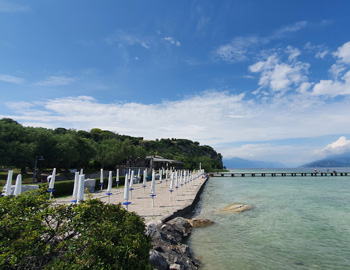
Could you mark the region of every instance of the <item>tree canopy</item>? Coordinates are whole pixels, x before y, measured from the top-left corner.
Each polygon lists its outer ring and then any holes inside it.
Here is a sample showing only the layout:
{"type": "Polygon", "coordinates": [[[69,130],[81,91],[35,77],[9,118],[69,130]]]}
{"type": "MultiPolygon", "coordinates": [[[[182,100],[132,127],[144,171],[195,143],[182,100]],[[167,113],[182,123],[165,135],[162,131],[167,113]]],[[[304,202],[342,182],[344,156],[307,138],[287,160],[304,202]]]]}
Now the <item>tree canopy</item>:
{"type": "Polygon", "coordinates": [[[183,139],[172,138],[148,141],[140,137],[134,137],[96,128],[88,131],[59,128],[53,130],[44,128],[25,127],[13,120],[8,118],[4,118],[0,120],[0,165],[10,166],[14,166],[21,169],[24,174],[27,167],[33,168],[36,157],[43,156],[44,160],[40,162],[40,167],[55,167],[61,169],[67,170],[71,168],[84,168],[89,167],[95,169],[102,167],[108,169],[113,169],[116,165],[125,164],[131,161],[142,160],[148,155],[157,154],[169,159],[174,159],[184,162],[185,169],[192,169],[199,168],[199,163],[201,163],[203,168],[207,171],[214,169],[222,169],[222,156],[211,147],[206,145],[200,145],[199,142],[183,139]]]}

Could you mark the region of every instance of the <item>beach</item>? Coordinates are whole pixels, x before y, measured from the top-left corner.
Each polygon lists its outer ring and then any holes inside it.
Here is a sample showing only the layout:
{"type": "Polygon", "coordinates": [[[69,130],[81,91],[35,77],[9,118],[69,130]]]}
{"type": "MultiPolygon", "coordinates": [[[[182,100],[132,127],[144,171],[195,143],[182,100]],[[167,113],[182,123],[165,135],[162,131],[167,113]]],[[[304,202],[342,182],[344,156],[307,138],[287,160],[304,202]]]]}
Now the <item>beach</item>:
{"type": "MultiPolygon", "coordinates": [[[[181,186],[180,186],[172,192],[169,191],[170,187],[170,181],[163,180],[161,184],[159,180],[156,180],[154,201],[152,206],[152,198],[150,195],[151,182],[147,182],[145,189],[141,183],[137,184],[133,184],[133,189],[129,194],[129,202],[131,202],[128,206],[128,211],[135,212],[141,217],[145,219],[145,223],[153,222],[160,223],[165,222],[177,216],[182,216],[190,211],[194,206],[207,179],[205,175],[203,175],[181,186]]],[[[116,204],[125,202],[124,197],[124,187],[112,188],[111,193],[108,197],[106,189],[92,193],[91,194],[93,198],[97,198],[104,202],[109,203],[116,204]]],[[[57,203],[71,203],[71,198],[66,198],[64,199],[57,199],[57,203]]]]}

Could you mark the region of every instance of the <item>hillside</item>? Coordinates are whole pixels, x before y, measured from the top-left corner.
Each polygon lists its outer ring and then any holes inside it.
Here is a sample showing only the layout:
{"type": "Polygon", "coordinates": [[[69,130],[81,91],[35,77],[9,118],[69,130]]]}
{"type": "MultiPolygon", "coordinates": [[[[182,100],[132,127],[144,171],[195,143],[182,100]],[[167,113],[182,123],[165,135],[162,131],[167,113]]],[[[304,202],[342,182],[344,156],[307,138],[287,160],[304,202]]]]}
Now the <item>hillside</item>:
{"type": "Polygon", "coordinates": [[[13,120],[8,118],[4,118],[0,120],[0,166],[4,166],[20,168],[23,174],[26,172],[26,168],[33,169],[36,157],[43,157],[38,164],[38,169],[41,170],[45,168],[55,168],[67,171],[71,168],[112,169],[119,165],[124,165],[128,167],[141,167],[145,166],[145,159],[146,155],[150,155],[157,154],[169,159],[174,159],[184,162],[184,169],[198,169],[200,162],[204,170],[209,171],[223,168],[222,159],[221,154],[216,152],[213,148],[207,145],[202,145],[198,142],[184,139],[176,139],[178,138],[166,139],[146,140],[142,137],[134,137],[96,128],[89,131],[60,128],[53,129],[25,127],[13,120]]]}
{"type": "Polygon", "coordinates": [[[300,166],[301,167],[350,167],[350,152],[347,152],[347,153],[336,155],[331,156],[324,159],[319,160],[300,166]]]}

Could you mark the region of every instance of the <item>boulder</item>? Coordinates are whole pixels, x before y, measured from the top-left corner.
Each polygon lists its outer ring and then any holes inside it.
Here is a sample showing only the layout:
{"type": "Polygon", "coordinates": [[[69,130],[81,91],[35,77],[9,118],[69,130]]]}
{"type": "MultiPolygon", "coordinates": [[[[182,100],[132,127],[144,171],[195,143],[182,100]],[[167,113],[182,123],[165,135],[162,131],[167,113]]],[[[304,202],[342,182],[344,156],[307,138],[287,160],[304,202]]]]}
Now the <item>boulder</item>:
{"type": "Polygon", "coordinates": [[[229,205],[228,206],[221,210],[221,212],[232,213],[240,213],[247,210],[251,209],[254,206],[243,204],[238,203],[234,203],[229,205]]]}
{"type": "Polygon", "coordinates": [[[183,243],[190,233],[192,228],[189,222],[183,218],[179,217],[164,223],[149,223],[146,227],[146,233],[152,237],[152,245],[153,249],[150,253],[150,259],[152,267],[159,269],[198,269],[199,261],[192,258],[192,256],[189,247],[183,243]]]}
{"type": "Polygon", "coordinates": [[[188,219],[186,220],[190,223],[191,227],[195,228],[200,227],[206,227],[212,225],[214,222],[212,220],[206,219],[199,219],[195,218],[193,219],[188,219]]]}
{"type": "Polygon", "coordinates": [[[95,191],[95,189],[96,179],[86,179],[84,182],[84,187],[86,190],[87,188],[90,193],[91,193],[95,191]]]}
{"type": "Polygon", "coordinates": [[[167,270],[169,266],[169,265],[166,260],[161,254],[161,253],[155,250],[151,250],[150,253],[150,259],[151,265],[155,268],[159,270],[167,270]]]}

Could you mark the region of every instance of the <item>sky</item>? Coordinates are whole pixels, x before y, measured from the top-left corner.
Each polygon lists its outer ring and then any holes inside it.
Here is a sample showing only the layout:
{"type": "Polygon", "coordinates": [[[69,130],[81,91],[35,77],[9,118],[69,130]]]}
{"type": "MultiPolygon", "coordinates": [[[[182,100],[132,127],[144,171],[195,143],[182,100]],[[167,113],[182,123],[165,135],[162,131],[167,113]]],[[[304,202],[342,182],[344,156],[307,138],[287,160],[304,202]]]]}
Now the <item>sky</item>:
{"type": "Polygon", "coordinates": [[[102,0],[0,0],[0,118],[11,118],[25,126],[87,130],[98,128],[126,135],[139,136],[149,140],[165,138],[180,138],[198,141],[202,145],[210,145],[226,159],[237,157],[252,160],[280,162],[291,168],[332,155],[350,151],[350,1],[250,0],[193,1],[189,0],[166,1],[102,0]]]}

